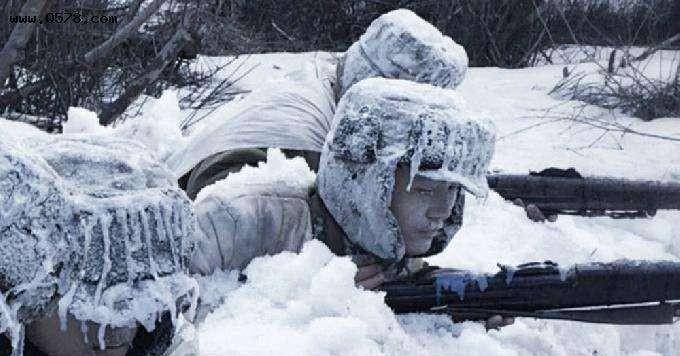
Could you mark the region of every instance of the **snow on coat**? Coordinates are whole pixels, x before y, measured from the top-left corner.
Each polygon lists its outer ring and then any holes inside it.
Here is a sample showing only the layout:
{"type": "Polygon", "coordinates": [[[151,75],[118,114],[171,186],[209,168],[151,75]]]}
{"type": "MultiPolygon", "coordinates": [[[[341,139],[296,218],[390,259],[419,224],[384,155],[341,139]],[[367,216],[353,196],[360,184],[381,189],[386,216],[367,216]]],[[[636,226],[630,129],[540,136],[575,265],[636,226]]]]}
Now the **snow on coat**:
{"type": "MultiPolygon", "coordinates": [[[[354,85],[343,97],[338,106],[331,131],[328,135],[322,152],[317,183],[319,194],[334,218],[343,229],[350,241],[372,254],[388,261],[401,261],[405,253],[404,243],[395,218],[389,208],[398,164],[410,164],[411,180],[417,174],[433,179],[459,183],[465,189],[478,196],[484,196],[488,188],[485,175],[493,153],[495,139],[494,128],[491,122],[465,107],[463,100],[453,91],[403,80],[376,78],[369,78],[354,85]]],[[[434,241],[430,254],[441,252],[461,225],[456,220],[456,209],[463,213],[460,201],[434,241]]]]}
{"type": "MultiPolygon", "coordinates": [[[[155,160],[150,152],[136,142],[103,135],[36,135],[24,139],[4,137],[0,144],[0,289],[3,293],[0,302],[0,331],[9,330],[14,343],[22,324],[38,317],[52,300],[58,300],[58,312],[64,322],[67,312],[79,319],[116,327],[129,326],[139,322],[151,331],[160,313],[169,310],[176,316],[176,302],[180,299],[194,303],[198,293],[196,281],[184,273],[193,244],[195,220],[190,201],[172,180],[170,172],[155,160]]],[[[5,125],[4,120],[0,120],[0,132],[5,125]]]]}

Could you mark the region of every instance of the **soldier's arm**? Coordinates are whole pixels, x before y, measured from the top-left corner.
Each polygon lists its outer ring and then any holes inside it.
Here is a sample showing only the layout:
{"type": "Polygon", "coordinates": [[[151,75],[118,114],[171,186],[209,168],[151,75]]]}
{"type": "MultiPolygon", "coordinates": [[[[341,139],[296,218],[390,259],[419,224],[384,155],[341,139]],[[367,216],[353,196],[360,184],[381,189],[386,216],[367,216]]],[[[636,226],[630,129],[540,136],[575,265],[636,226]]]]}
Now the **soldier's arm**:
{"type": "Polygon", "coordinates": [[[195,205],[197,217],[197,228],[196,232],[197,240],[190,264],[190,272],[205,275],[213,274],[216,269],[222,269],[224,265],[229,263],[229,260],[225,261],[223,254],[230,256],[233,252],[233,244],[235,221],[231,215],[226,213],[226,209],[220,209],[220,203],[212,200],[195,205]],[[225,251],[220,247],[224,245],[225,251]]]}
{"type": "Polygon", "coordinates": [[[299,197],[273,193],[271,194],[247,194],[227,198],[216,196],[210,196],[194,203],[198,222],[197,242],[190,266],[191,272],[205,275],[211,274],[217,269],[227,270],[242,269],[255,257],[279,253],[283,251],[299,251],[305,241],[311,240],[311,221],[307,202],[299,197]]]}

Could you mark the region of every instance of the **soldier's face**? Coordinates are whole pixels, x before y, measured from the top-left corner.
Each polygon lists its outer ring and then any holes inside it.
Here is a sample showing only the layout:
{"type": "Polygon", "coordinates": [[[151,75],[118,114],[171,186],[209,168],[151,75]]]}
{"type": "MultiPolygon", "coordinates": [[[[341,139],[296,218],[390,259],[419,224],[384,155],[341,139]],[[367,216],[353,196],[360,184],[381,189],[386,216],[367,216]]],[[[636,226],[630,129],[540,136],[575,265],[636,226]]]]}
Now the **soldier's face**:
{"type": "Polygon", "coordinates": [[[69,314],[67,318],[67,328],[63,332],[60,328],[60,320],[56,312],[47,316],[30,324],[26,328],[27,340],[44,353],[50,356],[74,355],[93,356],[124,356],[127,352],[137,331],[137,327],[129,328],[106,328],[103,338],[105,344],[104,350],[100,349],[98,333],[100,325],[87,321],[87,330],[84,334],[81,330],[81,323],[69,314]]]}
{"type": "Polygon", "coordinates": [[[437,181],[418,176],[414,177],[410,191],[406,191],[409,181],[409,167],[401,166],[397,167],[394,191],[392,195],[391,210],[397,221],[405,243],[406,255],[411,256],[420,255],[428,251],[435,236],[441,234],[444,222],[450,215],[460,189],[458,184],[449,182],[437,181]]]}

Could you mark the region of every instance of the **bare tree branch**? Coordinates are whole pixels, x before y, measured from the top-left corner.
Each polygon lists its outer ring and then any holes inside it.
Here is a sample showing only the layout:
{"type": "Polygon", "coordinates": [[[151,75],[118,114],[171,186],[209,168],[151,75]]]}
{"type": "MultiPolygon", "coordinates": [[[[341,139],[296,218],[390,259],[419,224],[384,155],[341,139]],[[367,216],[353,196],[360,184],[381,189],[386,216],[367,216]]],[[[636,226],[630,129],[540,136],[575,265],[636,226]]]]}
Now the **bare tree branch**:
{"type": "Polygon", "coordinates": [[[658,139],[676,142],[680,142],[680,137],[676,136],[663,135],[640,131],[631,128],[631,125],[624,125],[618,122],[601,120],[596,117],[584,115],[583,110],[589,105],[583,104],[577,112],[570,115],[564,114],[529,116],[524,117],[528,118],[543,119],[547,121],[537,123],[516,131],[510,133],[500,138],[502,138],[535,128],[536,127],[557,122],[564,121],[582,124],[596,129],[600,129],[606,132],[617,132],[623,134],[629,134],[658,139]]]}
{"type": "Polygon", "coordinates": [[[673,36],[672,36],[658,44],[654,46],[650,47],[646,50],[639,56],[632,59],[635,61],[640,61],[644,60],[660,49],[667,47],[680,40],[680,33],[677,33],[673,36]]]}
{"type": "MultiPolygon", "coordinates": [[[[23,23],[17,23],[14,27],[7,41],[0,52],[0,87],[4,87],[7,79],[14,65],[22,60],[22,53],[27,43],[33,34],[35,27],[35,22],[28,21],[23,23]]],[[[49,0],[28,0],[21,9],[19,16],[24,17],[38,17],[42,14],[49,0]]]]}
{"type": "MultiPolygon", "coordinates": [[[[87,66],[91,66],[102,60],[111,53],[114,48],[119,45],[133,34],[149,17],[155,13],[166,0],[155,0],[140,11],[126,24],[122,26],[110,37],[105,41],[85,54],[81,62],[70,61],[62,64],[62,68],[70,68],[74,70],[87,66]]],[[[36,83],[28,84],[21,88],[15,90],[3,92],[0,96],[0,105],[6,105],[25,97],[38,90],[43,88],[48,84],[43,80],[36,83]]],[[[5,48],[0,55],[0,83],[4,83],[6,79],[3,79],[2,64],[5,48]]],[[[44,6],[48,0],[30,0],[22,9],[22,15],[24,9],[32,2],[42,1],[44,6]]],[[[12,43],[12,36],[4,47],[6,48],[12,43]]],[[[28,33],[23,45],[24,46],[30,37],[31,33],[28,33]]],[[[24,24],[18,24],[13,31],[11,36],[17,31],[17,27],[24,24]]],[[[139,8],[133,5],[133,11],[139,8]]]]}
{"type": "Polygon", "coordinates": [[[163,71],[170,63],[176,59],[180,51],[188,44],[193,41],[192,37],[184,28],[180,27],[173,36],[163,47],[156,57],[149,66],[149,70],[129,83],[123,93],[100,114],[100,123],[103,125],[109,125],[124,112],[127,107],[148,87],[158,79],[163,71]]]}
{"type": "Polygon", "coordinates": [[[138,13],[139,10],[144,0],[135,0],[128,5],[127,13],[124,17],[124,19],[120,24],[116,30],[120,30],[125,26],[131,22],[138,13]]]}
{"type": "Polygon", "coordinates": [[[671,136],[661,135],[643,132],[632,129],[619,123],[602,123],[595,120],[591,120],[575,117],[569,118],[574,121],[579,123],[589,125],[601,129],[614,132],[618,132],[626,134],[632,134],[647,137],[660,139],[677,142],[680,142],[680,138],[675,137],[671,136]]]}
{"type": "Polygon", "coordinates": [[[35,82],[27,84],[17,89],[5,92],[0,96],[0,107],[3,106],[8,105],[32,94],[48,86],[49,84],[46,78],[35,82]]]}
{"type": "Polygon", "coordinates": [[[166,0],[155,0],[145,7],[129,22],[125,25],[119,28],[114,34],[101,44],[85,54],[83,59],[85,64],[91,65],[99,61],[110,54],[112,50],[128,38],[145,22],[157,11],[166,0]]]}

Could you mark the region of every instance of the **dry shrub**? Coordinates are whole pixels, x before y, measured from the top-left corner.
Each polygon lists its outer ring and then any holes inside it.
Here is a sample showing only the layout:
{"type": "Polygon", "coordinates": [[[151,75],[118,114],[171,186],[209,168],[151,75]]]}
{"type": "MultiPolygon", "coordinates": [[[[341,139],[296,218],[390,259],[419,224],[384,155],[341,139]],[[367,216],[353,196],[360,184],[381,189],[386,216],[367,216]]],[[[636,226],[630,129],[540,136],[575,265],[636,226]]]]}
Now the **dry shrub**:
{"type": "Polygon", "coordinates": [[[410,9],[465,47],[473,66],[523,67],[535,64],[537,57],[546,56],[546,51],[558,44],[573,43],[599,45],[649,45],[657,43],[680,30],[680,1],[672,0],[453,0],[446,1],[436,0],[415,1],[411,0],[219,0],[219,8],[253,38],[258,39],[248,48],[247,52],[280,51],[313,51],[318,50],[343,51],[362,34],[371,21],[388,11],[399,8],[410,9]]]}
{"type": "MultiPolygon", "coordinates": [[[[680,62],[676,62],[676,68],[672,74],[660,79],[651,77],[639,69],[640,62],[620,68],[616,67],[611,59],[607,68],[600,64],[596,73],[574,73],[561,80],[550,93],[567,99],[576,100],[608,109],[616,109],[647,121],[663,117],[680,117],[680,62]]],[[[610,58],[614,58],[613,54],[610,58]]]]}
{"type": "MultiPolygon", "coordinates": [[[[55,13],[79,13],[84,17],[92,15],[115,16],[118,22],[90,23],[67,21],[60,23],[45,23],[37,24],[30,40],[22,53],[22,60],[14,65],[7,86],[0,85],[0,114],[6,117],[33,123],[48,131],[60,131],[69,107],[78,106],[97,112],[105,125],[137,112],[138,97],[157,96],[167,88],[179,88],[187,95],[179,99],[182,107],[192,110],[203,110],[232,98],[231,91],[234,78],[219,78],[215,76],[223,67],[196,68],[191,64],[199,53],[216,54],[236,54],[246,41],[237,30],[209,1],[166,0],[143,25],[105,56],[91,63],[83,64],[85,55],[102,44],[141,11],[140,4],[148,5],[149,1],[137,0],[50,0],[47,11],[55,13]],[[161,58],[167,45],[172,43],[181,29],[190,39],[168,52],[170,58],[161,58]]],[[[15,25],[0,20],[0,43],[5,43],[15,25]]],[[[0,6],[8,14],[18,14],[24,1],[11,1],[0,6]]]]}

